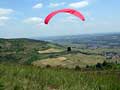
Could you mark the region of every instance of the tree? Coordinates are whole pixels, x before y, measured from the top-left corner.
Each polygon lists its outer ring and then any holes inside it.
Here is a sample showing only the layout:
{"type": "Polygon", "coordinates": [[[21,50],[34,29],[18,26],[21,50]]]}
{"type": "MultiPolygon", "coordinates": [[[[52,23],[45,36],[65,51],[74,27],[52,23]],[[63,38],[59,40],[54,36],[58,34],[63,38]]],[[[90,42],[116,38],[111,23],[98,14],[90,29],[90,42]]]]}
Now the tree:
{"type": "Polygon", "coordinates": [[[68,47],[67,50],[68,52],[71,51],[71,47],[68,47]]]}

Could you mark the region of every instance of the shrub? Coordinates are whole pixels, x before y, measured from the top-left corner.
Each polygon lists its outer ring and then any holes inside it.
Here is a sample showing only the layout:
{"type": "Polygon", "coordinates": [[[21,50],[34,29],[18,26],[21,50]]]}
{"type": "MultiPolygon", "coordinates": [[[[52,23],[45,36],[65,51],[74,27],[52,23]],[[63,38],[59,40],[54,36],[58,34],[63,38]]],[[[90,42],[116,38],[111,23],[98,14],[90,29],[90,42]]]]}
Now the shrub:
{"type": "Polygon", "coordinates": [[[90,68],[90,66],[88,65],[86,65],[86,68],[90,68]]]}
{"type": "Polygon", "coordinates": [[[108,64],[105,60],[102,64],[103,66],[107,66],[108,64]]]}
{"type": "Polygon", "coordinates": [[[51,66],[50,65],[46,65],[46,68],[50,68],[51,66]]]}
{"type": "Polygon", "coordinates": [[[80,66],[77,65],[75,68],[75,70],[81,70],[80,66]]]}
{"type": "Polygon", "coordinates": [[[101,63],[97,63],[96,66],[96,68],[102,69],[103,67],[101,63]]]}

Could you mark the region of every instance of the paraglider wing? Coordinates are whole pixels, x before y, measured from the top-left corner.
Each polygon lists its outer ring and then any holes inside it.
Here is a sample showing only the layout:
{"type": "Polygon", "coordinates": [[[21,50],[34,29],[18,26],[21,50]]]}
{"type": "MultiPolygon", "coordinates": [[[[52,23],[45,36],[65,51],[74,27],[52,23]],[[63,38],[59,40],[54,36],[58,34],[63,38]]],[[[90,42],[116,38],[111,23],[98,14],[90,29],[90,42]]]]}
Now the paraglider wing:
{"type": "Polygon", "coordinates": [[[79,12],[73,9],[60,9],[62,10],[58,10],[51,13],[45,18],[44,23],[46,24],[50,23],[49,22],[52,18],[54,16],[59,13],[68,13],[78,17],[79,18],[83,21],[85,20],[84,16],[79,12]]]}

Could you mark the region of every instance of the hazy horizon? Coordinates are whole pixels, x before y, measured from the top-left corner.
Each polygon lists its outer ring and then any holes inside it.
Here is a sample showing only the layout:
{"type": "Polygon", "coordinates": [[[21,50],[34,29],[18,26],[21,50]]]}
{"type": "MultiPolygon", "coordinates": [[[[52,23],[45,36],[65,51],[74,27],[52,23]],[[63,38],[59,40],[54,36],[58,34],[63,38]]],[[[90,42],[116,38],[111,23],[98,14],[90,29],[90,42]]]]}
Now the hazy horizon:
{"type": "Polygon", "coordinates": [[[90,33],[86,34],[88,33],[84,34],[78,34],[64,35],[58,35],[44,36],[38,36],[26,37],[28,36],[24,37],[0,37],[0,39],[23,39],[21,38],[26,39],[39,39],[37,40],[46,38],[59,37],[65,37],[69,36],[67,37],[72,36],[80,36],[81,35],[82,36],[91,35],[95,36],[93,35],[107,35],[116,34],[120,34],[120,32],[108,32],[106,33],[90,33]]]}

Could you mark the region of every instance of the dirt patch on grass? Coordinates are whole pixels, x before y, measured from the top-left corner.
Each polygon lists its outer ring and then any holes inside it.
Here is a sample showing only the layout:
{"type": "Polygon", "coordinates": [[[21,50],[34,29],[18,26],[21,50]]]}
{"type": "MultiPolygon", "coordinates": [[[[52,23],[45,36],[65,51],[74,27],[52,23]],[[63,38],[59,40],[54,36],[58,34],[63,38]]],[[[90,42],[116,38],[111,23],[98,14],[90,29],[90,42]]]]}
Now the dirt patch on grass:
{"type": "Polygon", "coordinates": [[[42,51],[38,51],[38,53],[52,53],[57,52],[61,52],[63,50],[52,48],[42,51]]]}
{"type": "Polygon", "coordinates": [[[64,57],[59,57],[57,58],[50,58],[36,61],[35,60],[32,64],[36,66],[44,67],[51,66],[49,67],[54,67],[61,66],[62,65],[63,67],[65,60],[66,62],[66,58],[64,57]]]}

